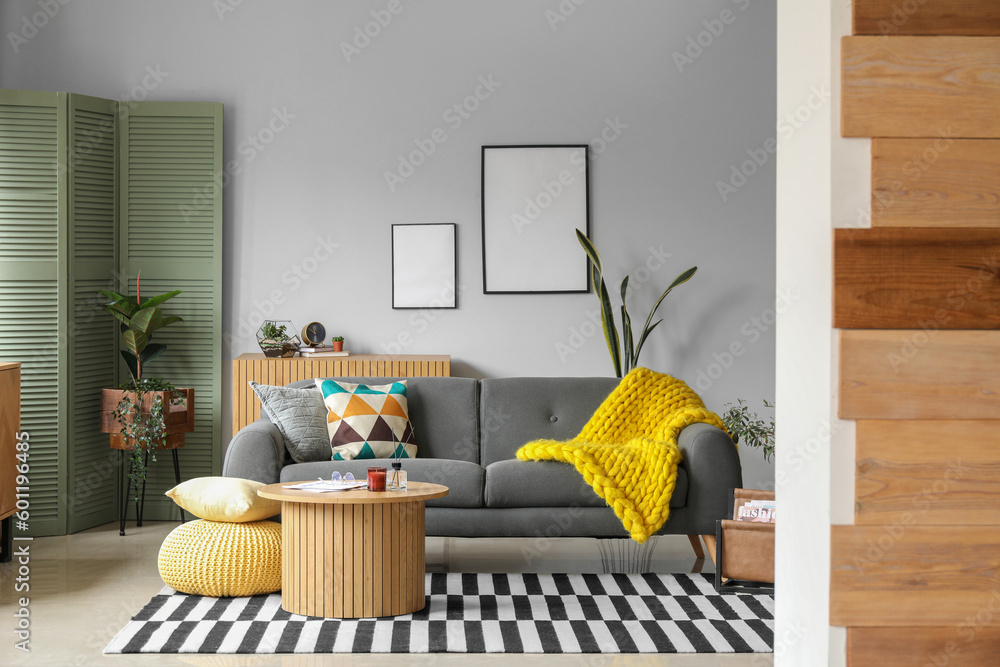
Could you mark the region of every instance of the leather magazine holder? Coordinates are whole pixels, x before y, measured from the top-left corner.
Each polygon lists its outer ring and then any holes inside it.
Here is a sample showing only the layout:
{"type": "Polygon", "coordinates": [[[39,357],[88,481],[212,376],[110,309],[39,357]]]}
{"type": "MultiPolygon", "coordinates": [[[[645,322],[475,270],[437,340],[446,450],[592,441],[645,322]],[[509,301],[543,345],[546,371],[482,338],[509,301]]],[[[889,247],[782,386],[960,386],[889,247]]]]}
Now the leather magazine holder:
{"type": "Polygon", "coordinates": [[[770,491],[743,489],[730,489],[734,520],[717,520],[716,545],[717,553],[716,564],[715,587],[718,592],[760,592],[773,591],[774,573],[774,534],[775,524],[740,521],[735,520],[739,508],[748,500],[775,500],[775,493],[770,491]]]}

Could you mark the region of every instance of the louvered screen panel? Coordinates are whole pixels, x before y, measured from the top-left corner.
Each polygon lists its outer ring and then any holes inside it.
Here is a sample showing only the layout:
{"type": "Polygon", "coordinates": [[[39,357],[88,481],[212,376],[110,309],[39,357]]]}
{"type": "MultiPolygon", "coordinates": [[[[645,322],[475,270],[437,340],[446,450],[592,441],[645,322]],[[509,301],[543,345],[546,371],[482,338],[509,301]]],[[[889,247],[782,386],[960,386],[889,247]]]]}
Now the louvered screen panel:
{"type": "Polygon", "coordinates": [[[69,435],[67,518],[69,532],[76,532],[112,521],[116,518],[117,486],[120,473],[118,452],[110,448],[108,435],[100,432],[100,390],[117,385],[118,341],[116,322],[98,306],[105,300],[96,293],[98,289],[116,288],[117,168],[116,144],[117,102],[78,95],[69,97],[70,130],[69,137],[70,281],[72,298],[68,316],[72,324],[68,383],[72,393],[69,435]]]}
{"type": "Polygon", "coordinates": [[[60,317],[65,303],[65,272],[60,260],[60,250],[65,244],[65,172],[60,163],[60,144],[65,141],[66,126],[65,95],[58,93],[0,90],[0,361],[22,361],[21,428],[30,434],[30,535],[60,534],[65,531],[65,514],[60,503],[59,484],[64,472],[65,452],[60,446],[60,435],[65,433],[67,393],[59,381],[66,368],[66,321],[60,317]]]}
{"type": "MultiPolygon", "coordinates": [[[[213,103],[147,103],[123,105],[121,117],[121,266],[132,281],[141,268],[143,291],[153,295],[179,288],[184,293],[164,304],[164,312],[182,316],[185,321],[159,331],[154,339],[170,346],[165,355],[150,364],[145,374],[164,378],[178,386],[195,388],[195,431],[187,434],[185,447],[179,451],[182,479],[217,474],[221,468],[221,184],[217,187],[222,171],[222,105],[213,103]]],[[[161,494],[174,484],[170,453],[161,452],[148,477],[146,515],[150,518],[177,518],[177,508],[161,494]]]]}

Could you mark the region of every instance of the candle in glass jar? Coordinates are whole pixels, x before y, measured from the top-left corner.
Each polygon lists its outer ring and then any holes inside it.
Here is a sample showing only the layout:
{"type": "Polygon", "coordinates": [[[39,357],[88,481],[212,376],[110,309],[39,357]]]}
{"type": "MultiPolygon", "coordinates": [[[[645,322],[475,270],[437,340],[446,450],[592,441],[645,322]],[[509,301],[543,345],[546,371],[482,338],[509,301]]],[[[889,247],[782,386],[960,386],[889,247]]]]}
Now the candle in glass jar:
{"type": "Polygon", "coordinates": [[[386,490],[386,467],[370,467],[367,469],[368,491],[383,492],[386,490]]]}

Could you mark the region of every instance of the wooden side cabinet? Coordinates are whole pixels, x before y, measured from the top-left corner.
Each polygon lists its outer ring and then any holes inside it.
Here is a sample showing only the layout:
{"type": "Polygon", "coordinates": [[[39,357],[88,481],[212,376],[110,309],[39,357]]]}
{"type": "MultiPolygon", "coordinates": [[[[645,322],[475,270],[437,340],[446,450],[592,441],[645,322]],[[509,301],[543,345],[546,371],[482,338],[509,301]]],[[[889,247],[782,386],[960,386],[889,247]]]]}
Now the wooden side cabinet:
{"type": "Polygon", "coordinates": [[[0,550],[0,562],[10,562],[12,554],[13,518],[16,508],[15,480],[17,475],[16,466],[18,462],[16,455],[17,434],[20,427],[20,363],[0,363],[0,512],[2,539],[0,550]]]}
{"type": "Polygon", "coordinates": [[[344,357],[326,357],[314,358],[297,356],[289,358],[266,357],[259,353],[245,353],[233,360],[233,436],[245,426],[260,418],[260,403],[248,383],[252,381],[265,385],[284,385],[294,381],[322,377],[450,377],[450,355],[352,355],[344,357]]]}

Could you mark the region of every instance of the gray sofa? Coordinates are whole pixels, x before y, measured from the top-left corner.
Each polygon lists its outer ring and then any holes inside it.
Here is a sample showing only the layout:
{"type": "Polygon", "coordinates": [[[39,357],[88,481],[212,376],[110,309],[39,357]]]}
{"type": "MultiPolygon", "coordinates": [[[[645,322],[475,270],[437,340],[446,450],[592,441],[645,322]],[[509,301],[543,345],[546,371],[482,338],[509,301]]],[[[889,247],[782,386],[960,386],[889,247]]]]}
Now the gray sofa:
{"type": "MultiPolygon", "coordinates": [[[[621,523],[571,464],[556,462],[528,462],[516,460],[515,451],[527,441],[542,438],[561,440],[573,438],[619,381],[613,378],[505,378],[478,380],[466,378],[420,378],[407,378],[409,410],[418,445],[418,457],[402,462],[410,480],[447,484],[449,496],[427,502],[426,533],[433,536],[552,537],[563,536],[628,537],[621,523]]],[[[728,489],[741,487],[741,465],[735,446],[724,432],[708,424],[694,424],[682,430],[677,443],[683,452],[669,518],[659,534],[714,535],[716,520],[728,516],[728,489]]],[[[387,460],[326,461],[295,464],[288,456],[277,428],[265,417],[243,428],[233,437],[225,456],[223,475],[270,483],[325,479],[335,470],[362,478],[369,465],[387,465],[387,460]]],[[[334,378],[342,381],[385,384],[394,378],[334,378]]],[[[289,383],[288,387],[313,387],[313,379],[289,383]]]]}

